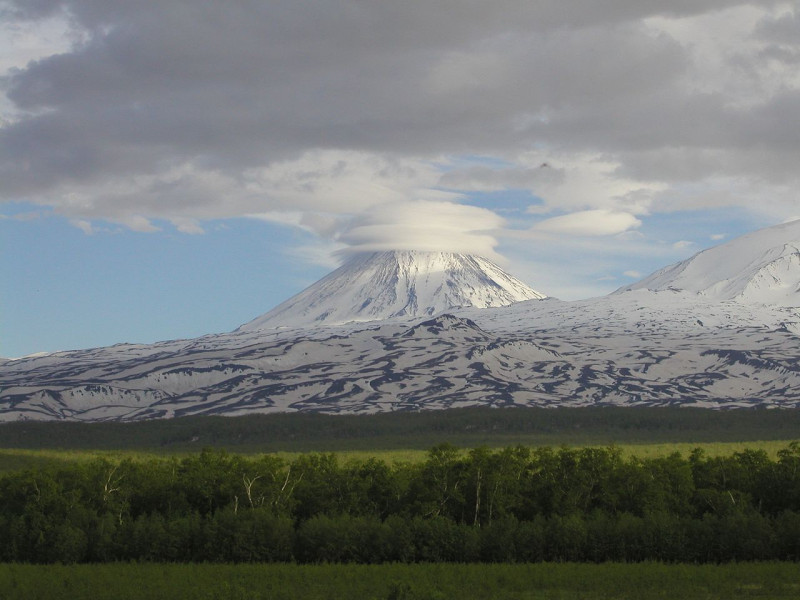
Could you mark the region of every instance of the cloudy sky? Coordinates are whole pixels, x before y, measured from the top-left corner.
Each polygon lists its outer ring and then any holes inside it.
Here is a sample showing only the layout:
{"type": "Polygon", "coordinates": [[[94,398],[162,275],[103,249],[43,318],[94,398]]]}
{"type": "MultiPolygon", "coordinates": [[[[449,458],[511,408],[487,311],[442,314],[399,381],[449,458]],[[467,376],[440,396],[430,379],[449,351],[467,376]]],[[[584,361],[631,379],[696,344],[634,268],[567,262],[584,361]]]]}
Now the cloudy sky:
{"type": "Polygon", "coordinates": [[[478,253],[489,256],[541,292],[568,300],[600,295],[709,246],[747,231],[800,217],[800,21],[797,2],[721,0],[407,0],[235,0],[200,2],[193,0],[0,0],[0,356],[190,336],[233,329],[307,286],[352,252],[408,247],[478,253]]]}

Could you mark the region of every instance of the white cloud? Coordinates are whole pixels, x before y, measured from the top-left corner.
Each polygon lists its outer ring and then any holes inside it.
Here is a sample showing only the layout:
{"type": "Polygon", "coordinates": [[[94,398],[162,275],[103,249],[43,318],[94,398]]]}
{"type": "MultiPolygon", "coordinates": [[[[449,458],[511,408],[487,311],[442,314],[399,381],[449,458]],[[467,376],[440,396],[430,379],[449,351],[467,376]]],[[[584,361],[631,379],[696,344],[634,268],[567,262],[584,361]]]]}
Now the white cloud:
{"type": "Polygon", "coordinates": [[[634,270],[628,270],[623,272],[623,275],[630,278],[637,279],[641,278],[643,276],[641,272],[634,270]]]}
{"type": "Polygon", "coordinates": [[[548,219],[541,221],[534,226],[532,230],[545,233],[586,236],[602,236],[619,234],[640,226],[641,221],[629,213],[600,209],[577,212],[548,219]]]}
{"type": "Polygon", "coordinates": [[[92,225],[89,221],[81,219],[73,219],[69,221],[72,225],[80,229],[87,235],[94,235],[95,231],[92,225]]]}
{"type": "Polygon", "coordinates": [[[248,217],[273,223],[296,227],[314,234],[323,239],[331,239],[337,235],[347,221],[343,216],[325,213],[290,211],[274,211],[247,215],[248,217]]]}
{"type": "Polygon", "coordinates": [[[726,236],[727,238],[727,234],[721,233],[717,233],[719,234],[713,234],[708,237],[713,241],[719,241],[725,239],[726,236]]]}
{"type": "Polygon", "coordinates": [[[204,229],[196,219],[186,218],[172,218],[171,220],[173,224],[179,232],[192,235],[196,235],[205,233],[204,229]]]}
{"type": "MultiPolygon", "coordinates": [[[[70,33],[70,27],[64,15],[54,15],[41,20],[21,21],[3,18],[3,5],[0,3],[0,78],[9,76],[13,70],[23,68],[32,61],[49,57],[56,53],[68,51],[74,40],[70,33]]],[[[20,117],[14,105],[4,94],[0,94],[0,125],[16,121],[20,117]]]]}
{"type": "MultiPolygon", "coordinates": [[[[69,34],[70,28],[66,20],[62,15],[48,17],[40,21],[16,21],[8,19],[0,20],[0,50],[0,75],[14,68],[20,68],[32,61],[50,56],[55,53],[68,51],[73,41],[69,34]]],[[[0,4],[0,11],[4,8],[0,4]]]]}
{"type": "Polygon", "coordinates": [[[160,230],[160,228],[156,226],[147,218],[140,215],[126,215],[112,220],[134,231],[142,233],[152,233],[160,230]]]}
{"type": "Polygon", "coordinates": [[[492,233],[503,226],[503,220],[493,212],[482,208],[448,202],[430,201],[412,201],[380,205],[359,216],[337,239],[347,245],[347,252],[360,252],[390,250],[418,250],[455,252],[481,255],[495,260],[499,257],[494,249],[498,242],[492,233]]]}
{"type": "Polygon", "coordinates": [[[677,250],[681,250],[693,247],[695,244],[694,242],[686,240],[680,240],[672,244],[672,247],[677,250]]]}
{"type": "MultiPolygon", "coordinates": [[[[342,244],[335,242],[324,242],[320,243],[294,246],[285,250],[286,254],[297,258],[309,264],[325,267],[332,270],[340,266],[339,255],[346,247],[342,244]]],[[[306,283],[309,284],[313,283],[313,280],[306,283]]]]}
{"type": "Polygon", "coordinates": [[[573,211],[588,209],[605,209],[625,212],[637,215],[645,215],[650,211],[654,198],[666,188],[662,183],[628,177],[620,173],[621,164],[607,156],[584,152],[567,154],[555,152],[530,151],[520,155],[518,161],[523,164],[532,165],[548,164],[548,168],[539,169],[548,173],[552,169],[558,175],[531,188],[534,193],[542,197],[546,206],[552,210],[573,211]]]}

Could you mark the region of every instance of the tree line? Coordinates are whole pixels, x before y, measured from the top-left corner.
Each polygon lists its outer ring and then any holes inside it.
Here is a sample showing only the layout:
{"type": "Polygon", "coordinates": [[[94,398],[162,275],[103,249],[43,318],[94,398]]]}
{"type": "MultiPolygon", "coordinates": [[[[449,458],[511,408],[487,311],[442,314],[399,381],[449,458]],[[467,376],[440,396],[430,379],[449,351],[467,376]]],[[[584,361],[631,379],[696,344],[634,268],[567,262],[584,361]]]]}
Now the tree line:
{"type": "Polygon", "coordinates": [[[123,560],[243,562],[248,561],[347,562],[364,563],[397,562],[667,561],[714,562],[737,560],[800,560],[800,443],[793,442],[772,459],[763,451],[747,450],[722,457],[709,457],[701,450],[655,458],[623,457],[618,448],[479,448],[464,452],[446,443],[432,448],[423,462],[390,464],[377,459],[343,462],[334,454],[310,454],[288,461],[274,455],[251,457],[209,449],[185,458],[113,461],[98,459],[10,473],[0,477],[0,562],[106,562],[123,560]]]}
{"type": "Polygon", "coordinates": [[[466,447],[489,445],[497,447],[535,440],[536,445],[600,445],[610,442],[709,442],[794,439],[800,429],[800,409],[765,410],[761,409],[721,410],[673,407],[625,407],[605,406],[545,408],[516,406],[500,409],[483,406],[423,411],[403,411],[369,414],[331,415],[309,412],[254,414],[239,416],[190,416],[129,422],[19,421],[0,423],[0,448],[184,450],[197,453],[204,445],[244,452],[291,451],[301,452],[358,449],[366,450],[411,448],[426,449],[445,440],[466,447]]]}

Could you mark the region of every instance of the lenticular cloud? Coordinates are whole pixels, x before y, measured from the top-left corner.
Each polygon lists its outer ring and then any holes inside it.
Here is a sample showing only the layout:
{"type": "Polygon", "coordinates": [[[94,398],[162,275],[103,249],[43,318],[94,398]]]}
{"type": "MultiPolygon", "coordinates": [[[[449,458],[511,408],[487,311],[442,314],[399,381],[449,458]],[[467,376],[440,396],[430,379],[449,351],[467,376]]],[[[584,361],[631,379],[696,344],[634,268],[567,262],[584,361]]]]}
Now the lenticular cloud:
{"type": "Polygon", "coordinates": [[[600,209],[577,212],[548,219],[540,222],[533,228],[537,231],[548,233],[591,236],[615,235],[640,226],[642,222],[630,213],[600,209]]]}
{"type": "Polygon", "coordinates": [[[499,257],[493,248],[498,244],[491,232],[503,227],[503,219],[490,210],[478,207],[439,201],[409,201],[377,206],[356,219],[338,238],[348,246],[342,252],[346,254],[392,250],[438,251],[477,255],[495,259],[499,257]]]}

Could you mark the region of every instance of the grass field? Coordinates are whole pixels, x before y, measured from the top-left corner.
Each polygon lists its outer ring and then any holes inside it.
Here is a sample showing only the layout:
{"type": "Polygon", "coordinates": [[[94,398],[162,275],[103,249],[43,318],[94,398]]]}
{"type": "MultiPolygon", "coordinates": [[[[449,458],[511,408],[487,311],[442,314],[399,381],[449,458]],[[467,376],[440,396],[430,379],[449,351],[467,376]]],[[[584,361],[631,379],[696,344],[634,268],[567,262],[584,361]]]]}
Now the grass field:
{"type": "Polygon", "coordinates": [[[316,600],[365,599],[396,600],[437,599],[484,600],[500,598],[512,600],[633,599],[641,600],[675,598],[686,599],[795,599],[800,597],[800,572],[793,563],[755,563],[699,566],[652,563],[595,565],[562,563],[529,565],[433,564],[364,566],[360,565],[220,565],[122,564],[61,566],[0,565],[0,597],[18,600],[132,600],[167,597],[173,600],[316,600]]]}
{"type": "MultiPolygon", "coordinates": [[[[197,453],[200,449],[194,451],[98,450],[63,450],[47,449],[41,450],[0,448],[0,473],[36,468],[50,464],[87,461],[98,458],[104,458],[113,462],[129,459],[141,461],[160,459],[171,456],[179,458],[197,453]]],[[[640,458],[650,458],[664,456],[677,452],[687,457],[694,448],[701,448],[709,456],[727,456],[746,449],[764,450],[771,459],[775,459],[778,451],[787,446],[792,440],[763,440],[759,441],[733,442],[629,444],[616,444],[624,456],[636,456],[640,458]]],[[[419,462],[425,460],[428,455],[428,450],[402,449],[393,450],[379,449],[377,450],[349,450],[337,451],[336,455],[344,462],[350,460],[362,462],[370,458],[376,458],[388,464],[399,462],[419,462]]],[[[299,452],[275,452],[271,453],[290,461],[305,453],[299,452]]],[[[240,454],[256,455],[264,453],[235,451],[240,454]]],[[[465,446],[464,453],[469,449],[465,446]]]]}

